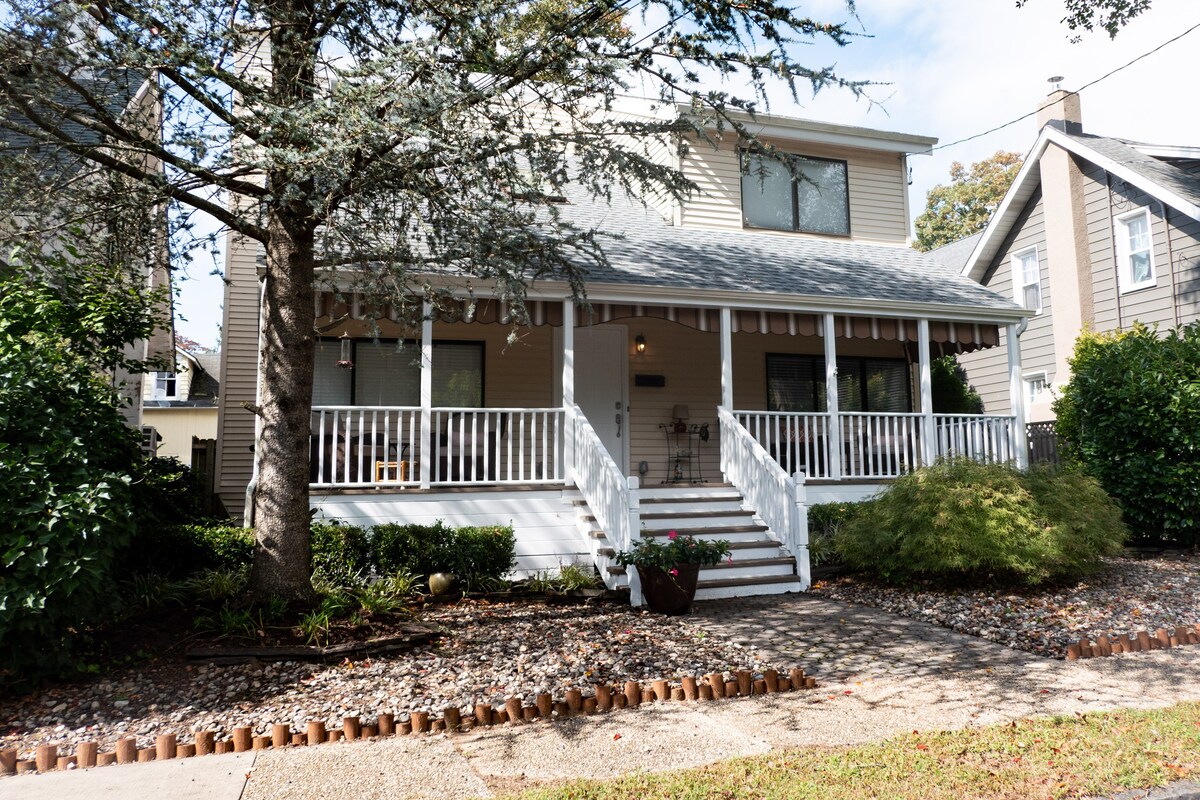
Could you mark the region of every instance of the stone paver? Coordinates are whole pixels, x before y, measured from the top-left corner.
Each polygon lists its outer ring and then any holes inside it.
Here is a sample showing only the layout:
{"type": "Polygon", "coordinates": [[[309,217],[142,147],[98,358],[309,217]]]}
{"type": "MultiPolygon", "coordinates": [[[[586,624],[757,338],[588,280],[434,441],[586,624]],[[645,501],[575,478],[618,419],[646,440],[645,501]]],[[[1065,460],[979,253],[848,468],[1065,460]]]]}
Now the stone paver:
{"type": "Polygon", "coordinates": [[[784,667],[800,666],[823,681],[851,681],[872,677],[937,676],[961,671],[1001,666],[1024,666],[1048,660],[921,621],[902,617],[877,609],[803,595],[781,595],[698,602],[687,620],[747,647],[752,646],[769,661],[784,667]]]}

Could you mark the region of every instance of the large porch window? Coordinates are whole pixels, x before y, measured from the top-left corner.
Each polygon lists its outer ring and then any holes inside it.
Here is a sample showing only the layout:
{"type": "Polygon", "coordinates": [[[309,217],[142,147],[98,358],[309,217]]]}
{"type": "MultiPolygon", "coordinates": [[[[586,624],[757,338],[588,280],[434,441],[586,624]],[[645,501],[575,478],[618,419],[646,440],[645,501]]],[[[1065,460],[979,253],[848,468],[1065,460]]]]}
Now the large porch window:
{"type": "MultiPolygon", "coordinates": [[[[406,341],[401,347],[396,340],[355,341],[353,349],[354,368],[346,369],[336,366],[341,344],[335,339],[322,339],[317,342],[314,369],[313,406],[361,405],[374,406],[419,406],[420,400],[419,343],[406,341]]],[[[437,341],[433,343],[433,406],[476,408],[483,406],[484,346],[483,342],[437,341]]]]}
{"type": "MultiPolygon", "coordinates": [[[[857,412],[906,413],[913,409],[908,364],[902,359],[838,357],[838,407],[841,412],[857,412]]],[[[805,412],[825,412],[826,406],[825,359],[820,356],[785,354],[767,354],[767,406],[770,411],[805,412]]]]}

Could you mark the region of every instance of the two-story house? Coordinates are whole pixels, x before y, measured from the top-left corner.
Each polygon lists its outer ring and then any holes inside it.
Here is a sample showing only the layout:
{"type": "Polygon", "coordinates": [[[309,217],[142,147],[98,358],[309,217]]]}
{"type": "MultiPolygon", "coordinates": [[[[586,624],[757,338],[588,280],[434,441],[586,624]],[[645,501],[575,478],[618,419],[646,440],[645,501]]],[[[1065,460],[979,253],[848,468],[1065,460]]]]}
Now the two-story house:
{"type": "Polygon", "coordinates": [[[219,395],[218,375],[220,366],[220,353],[193,353],[176,347],[174,369],[155,371],[144,376],[142,402],[144,426],[153,428],[158,437],[157,456],[176,459],[185,465],[192,466],[194,440],[215,440],[217,431],[217,402],[219,395]]]}
{"type": "MultiPolygon", "coordinates": [[[[1165,329],[1200,319],[1200,147],[1152,145],[1084,133],[1079,95],[1059,90],[1051,94],[1038,113],[1040,133],[1015,180],[986,229],[971,240],[942,249],[966,258],[962,274],[1025,307],[1033,314],[1020,338],[1022,354],[1022,405],[1030,421],[1052,420],[1054,389],[1070,380],[1069,359],[1081,330],[1104,332],[1126,329],[1136,321],[1165,329]]],[[[1005,413],[1013,408],[1003,341],[1000,348],[971,354],[959,358],[989,411],[1005,413]]]]}
{"type": "MultiPolygon", "coordinates": [[[[640,535],[665,535],[671,529],[732,540],[734,561],[701,572],[699,598],[800,590],[808,586],[806,503],[864,497],[901,472],[950,452],[997,460],[1021,459],[1024,425],[1012,416],[935,416],[930,395],[930,358],[994,347],[1027,316],[1023,308],[953,271],[930,272],[930,260],[910,248],[906,157],[935,143],[926,137],[778,117],[760,117],[750,123],[756,134],[796,161],[796,172],[748,153],[735,136],[659,151],[699,187],[687,202],[618,198],[607,204],[569,193],[559,211],[582,227],[621,234],[604,244],[609,264],[587,276],[588,309],[572,303],[567,285],[540,282],[529,293],[529,320],[512,343],[508,311],[494,301],[429,315],[417,329],[407,329],[353,295],[322,292],[313,313],[318,339],[311,419],[311,504],[318,515],[363,524],[400,520],[514,524],[518,539],[518,570],[528,572],[583,558],[595,564],[611,587],[627,579],[610,558],[640,535]]],[[[226,507],[240,511],[253,484],[254,415],[259,295],[257,248],[228,241],[218,487],[226,507]]],[[[1012,373],[1019,392],[1020,357],[1014,352],[1012,373]]]]}

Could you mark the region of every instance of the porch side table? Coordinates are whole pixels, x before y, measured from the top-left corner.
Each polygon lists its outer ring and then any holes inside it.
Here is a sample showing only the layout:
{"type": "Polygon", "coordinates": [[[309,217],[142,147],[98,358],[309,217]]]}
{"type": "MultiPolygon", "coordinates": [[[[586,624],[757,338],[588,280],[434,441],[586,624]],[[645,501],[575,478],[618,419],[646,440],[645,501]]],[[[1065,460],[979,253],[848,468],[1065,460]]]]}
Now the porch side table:
{"type": "Polygon", "coordinates": [[[700,448],[706,437],[702,436],[702,431],[707,432],[708,425],[689,424],[685,430],[677,431],[674,423],[662,423],[657,426],[664,432],[667,448],[667,476],[662,483],[704,483],[700,457],[701,453],[700,448]]]}

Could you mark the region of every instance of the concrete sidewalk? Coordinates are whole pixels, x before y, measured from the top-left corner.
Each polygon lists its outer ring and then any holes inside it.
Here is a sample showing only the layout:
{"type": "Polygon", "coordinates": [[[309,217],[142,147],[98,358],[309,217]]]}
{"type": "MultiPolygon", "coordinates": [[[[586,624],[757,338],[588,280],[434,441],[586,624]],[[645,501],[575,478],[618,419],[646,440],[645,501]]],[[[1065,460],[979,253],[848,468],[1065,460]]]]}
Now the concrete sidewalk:
{"type": "Polygon", "coordinates": [[[494,792],[518,789],[527,782],[582,777],[610,777],[633,771],[676,769],[784,747],[857,744],[916,729],[941,729],[990,724],[1035,715],[1163,706],[1200,698],[1200,646],[1069,663],[1040,660],[972,669],[940,675],[886,675],[823,685],[819,690],[705,704],[677,703],[565,721],[489,729],[453,737],[441,735],[260,752],[9,778],[0,781],[0,795],[7,800],[39,800],[69,796],[118,800],[159,797],[216,800],[307,798],[335,793],[358,798],[460,798],[493,796],[494,792]]]}

